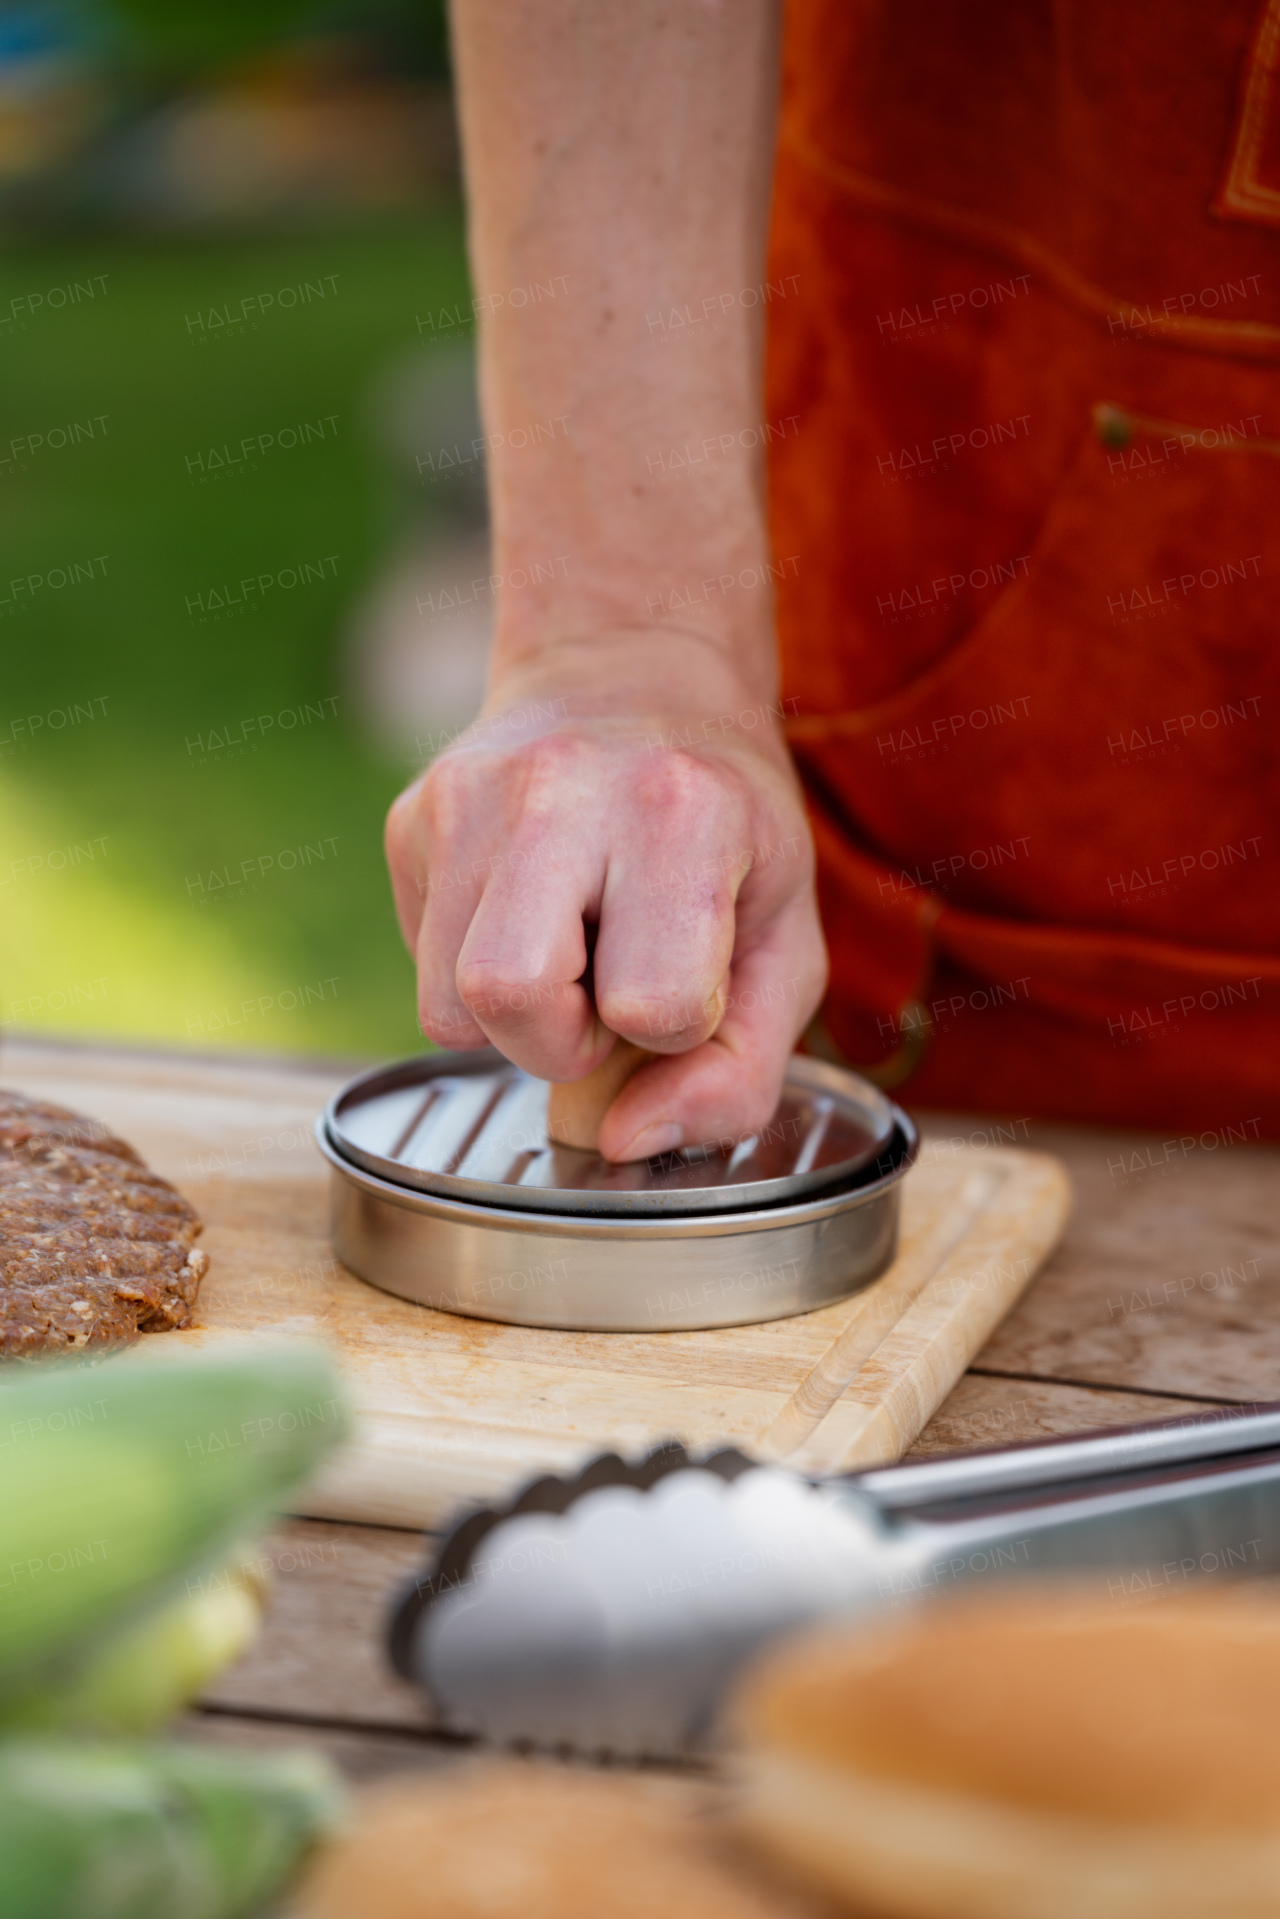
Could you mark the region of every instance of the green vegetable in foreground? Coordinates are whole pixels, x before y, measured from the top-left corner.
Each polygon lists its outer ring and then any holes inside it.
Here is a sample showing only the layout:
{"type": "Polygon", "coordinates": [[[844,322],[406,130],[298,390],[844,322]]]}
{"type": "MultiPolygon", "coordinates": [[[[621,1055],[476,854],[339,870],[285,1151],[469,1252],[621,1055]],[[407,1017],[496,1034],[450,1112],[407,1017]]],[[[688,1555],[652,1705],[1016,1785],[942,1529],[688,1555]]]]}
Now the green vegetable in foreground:
{"type": "Polygon", "coordinates": [[[341,1810],[341,1792],[327,1763],[308,1753],[263,1757],[178,1745],[149,1747],[16,1739],[0,1742],[0,1910],[6,1919],[243,1919],[282,1889],[309,1844],[333,1826],[341,1810]]]}
{"type": "Polygon", "coordinates": [[[193,1572],[218,1564],[233,1543],[267,1519],[348,1428],[337,1378],[321,1347],[279,1345],[114,1359],[95,1367],[31,1366],[17,1381],[0,1383],[0,1707],[49,1684],[64,1684],[98,1644],[184,1587],[193,1572]]]}
{"type": "Polygon", "coordinates": [[[262,1620],[259,1598],[245,1583],[233,1583],[230,1574],[197,1591],[164,1601],[103,1642],[96,1641],[87,1655],[74,1662],[63,1684],[46,1684],[0,1705],[0,1737],[11,1731],[87,1731],[105,1735],[144,1736],[158,1731],[253,1642],[262,1620]]]}

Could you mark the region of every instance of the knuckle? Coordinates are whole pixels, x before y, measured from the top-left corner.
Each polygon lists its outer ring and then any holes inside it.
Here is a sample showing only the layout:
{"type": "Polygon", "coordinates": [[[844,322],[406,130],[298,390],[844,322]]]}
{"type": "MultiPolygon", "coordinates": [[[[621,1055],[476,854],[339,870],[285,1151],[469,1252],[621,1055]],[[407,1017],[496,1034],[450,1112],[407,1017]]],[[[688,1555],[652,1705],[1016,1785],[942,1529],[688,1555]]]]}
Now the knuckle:
{"type": "Polygon", "coordinates": [[[419,1024],[424,1035],[435,1043],[451,1049],[460,1049],[482,1043],[484,1038],[474,1019],[454,1008],[437,1008],[419,1006],[419,1024]]]}
{"type": "Polygon", "coordinates": [[[586,792],[598,797],[603,769],[598,748],[590,742],[565,733],[550,733],[517,749],[513,756],[512,773],[517,792],[520,812],[530,815],[542,815],[563,808],[570,798],[586,792]]]}
{"type": "Polygon", "coordinates": [[[603,991],[598,998],[599,1013],[606,1026],[639,1044],[647,1044],[654,1050],[687,1050],[709,1036],[717,1023],[718,1010],[709,1006],[705,997],[688,990],[669,993],[641,993],[626,988],[603,991]]]}
{"type": "Polygon", "coordinates": [[[436,842],[456,837],[463,827],[471,807],[473,784],[470,766],[462,757],[445,756],[433,762],[416,787],[403,797],[415,802],[411,812],[436,842]]]}
{"type": "Polygon", "coordinates": [[[556,996],[556,989],[544,982],[483,960],[460,962],[456,975],[457,990],[462,1001],[476,1015],[497,1023],[512,1018],[526,1021],[549,1005],[556,996]]]}
{"type": "Polygon", "coordinates": [[[638,791],[647,806],[682,818],[727,812],[736,798],[737,776],[727,768],[682,750],[668,750],[657,757],[653,765],[642,770],[637,782],[638,791]]]}

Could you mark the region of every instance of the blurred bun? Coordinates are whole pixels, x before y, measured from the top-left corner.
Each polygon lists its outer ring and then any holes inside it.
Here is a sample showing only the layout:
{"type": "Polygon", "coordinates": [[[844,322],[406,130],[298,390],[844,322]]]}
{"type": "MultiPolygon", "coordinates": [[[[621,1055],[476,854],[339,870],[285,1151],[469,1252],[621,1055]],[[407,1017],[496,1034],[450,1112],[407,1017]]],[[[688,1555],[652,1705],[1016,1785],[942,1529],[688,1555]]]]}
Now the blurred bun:
{"type": "Polygon", "coordinates": [[[743,1827],[759,1846],[806,1881],[863,1910],[918,1919],[1256,1919],[1280,1916],[1280,1599],[1246,1586],[1127,1609],[1066,1593],[1024,1592],[958,1599],[874,1626],[829,1628],[776,1649],[748,1677],[732,1709],[744,1775],[743,1827]]]}
{"type": "Polygon", "coordinates": [[[493,1762],[376,1787],[364,1796],[354,1830],[320,1856],[291,1909],[292,1919],[518,1919],[795,1919],[796,1905],[757,1887],[760,1869],[752,1858],[736,1864],[725,1854],[709,1822],[686,1810],[688,1786],[539,1765],[493,1762]]]}

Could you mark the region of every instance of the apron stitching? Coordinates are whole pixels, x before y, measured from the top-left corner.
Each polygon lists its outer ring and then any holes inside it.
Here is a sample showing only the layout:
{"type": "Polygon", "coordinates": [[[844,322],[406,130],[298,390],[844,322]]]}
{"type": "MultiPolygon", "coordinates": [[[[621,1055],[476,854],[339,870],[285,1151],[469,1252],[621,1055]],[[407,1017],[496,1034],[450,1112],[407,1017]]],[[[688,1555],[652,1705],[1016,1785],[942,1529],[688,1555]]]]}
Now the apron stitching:
{"type": "Polygon", "coordinates": [[[1257,162],[1265,134],[1280,41],[1280,0],[1268,0],[1246,61],[1244,90],[1226,175],[1210,211],[1218,217],[1242,219],[1266,224],[1280,224],[1280,191],[1265,186],[1257,179],[1257,162]]]}
{"type": "MultiPolygon", "coordinates": [[[[1141,327],[1151,323],[1136,303],[1105,291],[1081,275],[1065,258],[1033,235],[987,215],[973,213],[894,186],[832,160],[790,128],[781,137],[779,146],[812,171],[817,172],[874,212],[902,218],[1016,259],[1039,272],[1062,296],[1097,319],[1122,318],[1126,325],[1141,327]]],[[[1191,349],[1250,358],[1273,358],[1280,354],[1280,326],[1268,323],[1204,320],[1181,314],[1163,318],[1154,340],[1191,349]]]]}
{"type": "Polygon", "coordinates": [[[1211,446],[1202,437],[1208,432],[1221,433],[1217,428],[1197,428],[1189,424],[1140,414],[1112,402],[1099,402],[1092,407],[1096,435],[1105,446],[1121,447],[1130,444],[1136,430],[1155,438],[1176,438],[1198,444],[1199,450],[1212,451],[1263,453],[1275,457],[1280,456],[1280,439],[1229,439],[1224,441],[1219,436],[1211,446]]]}

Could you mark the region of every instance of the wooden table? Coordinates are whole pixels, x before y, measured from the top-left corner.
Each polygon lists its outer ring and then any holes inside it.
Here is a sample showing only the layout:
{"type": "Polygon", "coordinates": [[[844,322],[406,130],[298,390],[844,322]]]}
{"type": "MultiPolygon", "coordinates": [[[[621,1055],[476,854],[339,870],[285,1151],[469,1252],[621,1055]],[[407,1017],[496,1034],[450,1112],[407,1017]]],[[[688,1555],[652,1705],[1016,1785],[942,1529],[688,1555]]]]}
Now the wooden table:
{"type": "MultiPolygon", "coordinates": [[[[1016,1141],[1060,1155],[1072,1173],[1078,1204],[1062,1245],[925,1430],[910,1457],[1176,1415],[1196,1407],[1280,1398],[1280,1149],[1223,1145],[1210,1133],[1196,1140],[1018,1121],[1016,1141]]],[[[422,1533],[295,1518],[265,1539],[260,1554],[275,1589],[265,1629],[249,1654],[221,1677],[182,1725],[186,1735],[223,1744],[323,1747],[353,1778],[454,1763],[465,1746],[431,1732],[421,1695],[390,1673],[382,1654],[383,1620],[393,1588],[427,1557],[422,1533]]],[[[990,1124],[975,1116],[918,1115],[926,1138],[982,1147],[990,1124]]],[[[318,1109],[335,1079],[334,1067],[294,1066],[300,1103],[318,1109]]],[[[24,1047],[12,1043],[0,1063],[18,1082],[24,1047]]]]}

